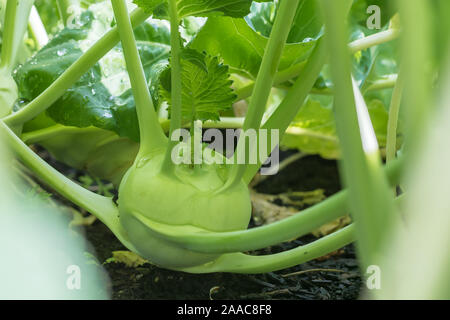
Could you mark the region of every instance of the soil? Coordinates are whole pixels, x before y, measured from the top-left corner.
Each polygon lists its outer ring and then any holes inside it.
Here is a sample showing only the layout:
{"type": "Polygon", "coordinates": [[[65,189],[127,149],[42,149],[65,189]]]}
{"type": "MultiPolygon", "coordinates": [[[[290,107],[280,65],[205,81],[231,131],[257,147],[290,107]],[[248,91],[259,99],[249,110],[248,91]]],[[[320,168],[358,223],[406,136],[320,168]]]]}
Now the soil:
{"type": "MultiPolygon", "coordinates": [[[[256,275],[247,275],[220,273],[200,275],[195,275],[167,270],[148,264],[133,268],[121,263],[104,263],[107,259],[112,257],[112,251],[126,250],[108,229],[99,220],[85,228],[83,232],[91,245],[90,250],[108,273],[110,280],[110,290],[112,299],[178,299],[182,300],[201,299],[259,299],[300,299],[305,300],[344,299],[356,299],[360,296],[361,280],[353,244],[348,246],[329,255],[292,268],[276,272],[256,275]],[[287,276],[285,275],[306,271],[296,275],[287,276]]],[[[307,156],[296,161],[277,174],[263,181],[255,188],[259,193],[276,194],[291,191],[310,191],[323,188],[327,197],[341,190],[336,162],[322,159],[316,156],[307,156]]],[[[315,236],[307,235],[294,241],[267,248],[258,253],[266,254],[280,252],[315,240],[315,236]]],[[[71,170],[72,177],[78,173],[60,164],[49,161],[61,171],[71,170]]],[[[283,153],[285,157],[290,153],[283,153]]]]}

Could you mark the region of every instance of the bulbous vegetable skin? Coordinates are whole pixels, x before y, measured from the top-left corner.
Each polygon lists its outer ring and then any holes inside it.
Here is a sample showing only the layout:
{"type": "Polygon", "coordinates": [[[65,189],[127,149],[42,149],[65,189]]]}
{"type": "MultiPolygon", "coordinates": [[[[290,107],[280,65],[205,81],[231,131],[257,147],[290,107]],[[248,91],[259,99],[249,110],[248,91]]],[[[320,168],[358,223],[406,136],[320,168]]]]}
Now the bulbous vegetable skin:
{"type": "Polygon", "coordinates": [[[199,232],[221,232],[242,230],[247,229],[251,214],[251,204],[249,191],[247,185],[243,182],[233,189],[219,193],[215,192],[223,186],[227,174],[226,169],[213,165],[206,165],[195,169],[181,165],[175,168],[174,175],[170,177],[160,172],[164,156],[160,154],[147,159],[143,158],[137,160],[124,177],[119,188],[119,202],[120,222],[128,234],[129,239],[136,247],[138,253],[155,264],[169,268],[176,269],[201,265],[216,259],[218,255],[198,253],[181,248],[174,244],[157,237],[139,216],[163,224],[182,226],[193,229],[199,232]]]}

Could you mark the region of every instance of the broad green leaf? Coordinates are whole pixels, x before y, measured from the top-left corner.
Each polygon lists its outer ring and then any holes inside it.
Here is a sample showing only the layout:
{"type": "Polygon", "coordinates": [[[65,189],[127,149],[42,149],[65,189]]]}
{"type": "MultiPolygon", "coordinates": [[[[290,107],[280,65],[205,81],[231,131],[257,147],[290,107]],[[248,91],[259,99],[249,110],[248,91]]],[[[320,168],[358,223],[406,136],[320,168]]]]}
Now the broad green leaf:
{"type": "MultiPolygon", "coordinates": [[[[300,110],[296,117],[291,124],[283,138],[281,144],[282,148],[297,149],[305,153],[312,154],[318,154],[323,157],[329,159],[336,159],[340,157],[339,143],[337,138],[334,118],[332,109],[311,98],[310,97],[300,110]]],[[[388,114],[382,102],[378,100],[371,100],[368,105],[369,112],[380,147],[385,147],[387,128],[388,114]]]]}
{"type": "Polygon", "coordinates": [[[269,37],[274,23],[277,10],[278,6],[274,3],[258,3],[254,2],[251,7],[250,13],[245,18],[248,24],[258,33],[266,37],[269,37]]]}
{"type": "MultiPolygon", "coordinates": [[[[127,137],[135,141],[139,140],[139,132],[134,100],[131,92],[129,80],[121,48],[117,46],[104,57],[53,105],[48,109],[47,114],[54,122],[68,126],[86,127],[91,126],[113,131],[122,136],[127,137]]],[[[82,14],[77,29],[65,28],[60,32],[41,50],[31,59],[18,69],[15,75],[22,98],[27,101],[32,100],[43,91],[54,81],[100,37],[109,29],[113,20],[112,8],[108,2],[92,5],[89,10],[82,14]]],[[[159,80],[159,74],[165,67],[168,62],[170,37],[168,28],[163,24],[155,20],[142,25],[135,30],[138,47],[155,105],[159,104],[158,94],[159,80]]]]}
{"type": "MultiPolygon", "coordinates": [[[[230,109],[236,97],[231,87],[232,82],[229,77],[229,68],[218,61],[218,57],[213,57],[203,54],[191,49],[184,49],[182,56],[182,115],[184,119],[188,121],[199,120],[220,120],[220,112],[225,111],[230,109]]],[[[171,96],[171,76],[170,67],[162,73],[161,84],[161,93],[170,106],[171,96]]]]}
{"type": "MultiPolygon", "coordinates": [[[[268,40],[268,38],[258,33],[249,26],[245,19],[239,19],[227,17],[211,17],[197,35],[190,45],[190,47],[199,51],[204,51],[213,56],[218,56],[222,58],[225,64],[229,65],[232,72],[237,73],[250,78],[256,78],[268,40]]],[[[316,42],[308,37],[304,42],[287,44],[285,47],[279,68],[281,70],[285,69],[296,63],[302,62],[307,59],[316,42]]]]}
{"type": "MultiPolygon", "coordinates": [[[[252,0],[177,0],[177,6],[179,17],[184,18],[189,16],[206,17],[217,15],[223,15],[233,17],[244,17],[249,13],[252,0]]],[[[134,0],[133,2],[146,11],[154,14],[154,18],[159,18],[168,19],[168,5],[167,0],[134,0]]],[[[262,1],[272,1],[270,0],[259,0],[262,1]]]]}

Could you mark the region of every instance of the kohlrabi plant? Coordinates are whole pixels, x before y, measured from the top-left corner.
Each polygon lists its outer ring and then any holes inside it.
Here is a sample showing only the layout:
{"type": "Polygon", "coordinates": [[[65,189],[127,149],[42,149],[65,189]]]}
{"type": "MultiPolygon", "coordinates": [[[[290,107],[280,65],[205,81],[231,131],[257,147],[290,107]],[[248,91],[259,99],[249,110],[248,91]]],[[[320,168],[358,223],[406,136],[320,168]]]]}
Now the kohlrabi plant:
{"type": "MultiPolygon", "coordinates": [[[[0,76],[0,126],[2,134],[18,157],[38,178],[65,198],[99,218],[127,248],[161,267],[195,273],[221,272],[258,273],[287,268],[324,255],[357,240],[362,268],[379,263],[386,243],[385,234],[399,217],[397,193],[393,191],[401,182],[403,164],[415,156],[414,141],[420,139],[426,112],[422,110],[430,93],[422,85],[430,85],[438,64],[416,65],[428,55],[421,46],[390,44],[401,35],[403,19],[409,23],[414,14],[402,0],[398,14],[396,4],[381,0],[383,15],[378,28],[366,25],[368,2],[361,0],[283,0],[279,1],[223,0],[136,0],[132,3],[124,0],[100,1],[58,1],[58,8],[49,8],[30,0],[1,2],[1,12],[6,12],[2,25],[0,76]],[[347,189],[300,213],[272,224],[247,230],[252,209],[248,184],[281,141],[281,146],[340,160],[342,180],[347,189]],[[117,200],[88,191],[53,168],[29,148],[29,144],[40,144],[59,160],[73,167],[86,170],[119,186],[117,200]],[[354,223],[306,245],[273,255],[251,255],[244,252],[260,249],[303,235],[350,212],[354,223]],[[248,145],[243,134],[233,155],[210,149],[194,138],[201,128],[235,128],[256,132],[256,143],[248,145]],[[417,90],[420,100],[411,100],[409,115],[400,121],[399,111],[403,90],[417,90]],[[233,106],[240,101],[248,102],[244,117],[234,117],[233,106]],[[180,129],[190,127],[190,140],[179,143],[180,129]],[[265,155],[254,162],[247,161],[253,152],[265,155]],[[259,129],[279,132],[279,137],[261,134],[259,129]],[[421,69],[421,81],[414,82],[414,68],[421,69]],[[403,50],[404,61],[399,65],[397,46],[403,50]],[[204,161],[196,162],[195,148],[199,148],[204,161]],[[57,22],[48,10],[61,13],[57,22]],[[382,162],[384,154],[389,162],[384,168],[382,162]],[[402,155],[397,158],[397,150],[402,146],[402,155]],[[177,162],[174,156],[189,160],[177,162]],[[20,59],[19,51],[29,56],[20,59]]],[[[416,0],[427,10],[440,10],[423,0],[416,0]]],[[[405,44],[415,42],[411,32],[406,32],[405,44]]],[[[417,38],[425,38],[426,29],[417,38]]]]}

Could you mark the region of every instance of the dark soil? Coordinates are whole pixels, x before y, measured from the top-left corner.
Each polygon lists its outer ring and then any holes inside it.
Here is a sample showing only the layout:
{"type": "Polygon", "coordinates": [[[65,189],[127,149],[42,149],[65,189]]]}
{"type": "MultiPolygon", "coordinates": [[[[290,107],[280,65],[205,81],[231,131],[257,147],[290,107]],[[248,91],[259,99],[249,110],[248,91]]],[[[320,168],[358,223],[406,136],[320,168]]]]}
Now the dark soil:
{"type": "MultiPolygon", "coordinates": [[[[112,257],[112,251],[126,250],[108,229],[99,221],[84,229],[84,234],[92,246],[91,251],[109,274],[112,299],[178,299],[182,300],[197,299],[316,299],[357,299],[360,293],[361,281],[353,244],[329,255],[289,269],[271,273],[255,275],[246,275],[222,273],[195,275],[162,269],[149,264],[134,268],[129,267],[121,263],[104,263],[107,259],[112,257]],[[284,276],[291,273],[310,270],[298,275],[284,276]]],[[[275,194],[290,191],[310,191],[323,188],[327,197],[340,190],[339,178],[335,161],[330,161],[314,156],[308,156],[293,163],[275,176],[269,178],[256,187],[257,192],[275,194]]],[[[280,252],[315,240],[314,236],[308,235],[294,241],[265,249],[258,253],[266,254],[280,252]]],[[[78,173],[57,163],[50,161],[58,170],[65,171],[71,170],[70,174],[75,178],[78,173]]]]}

